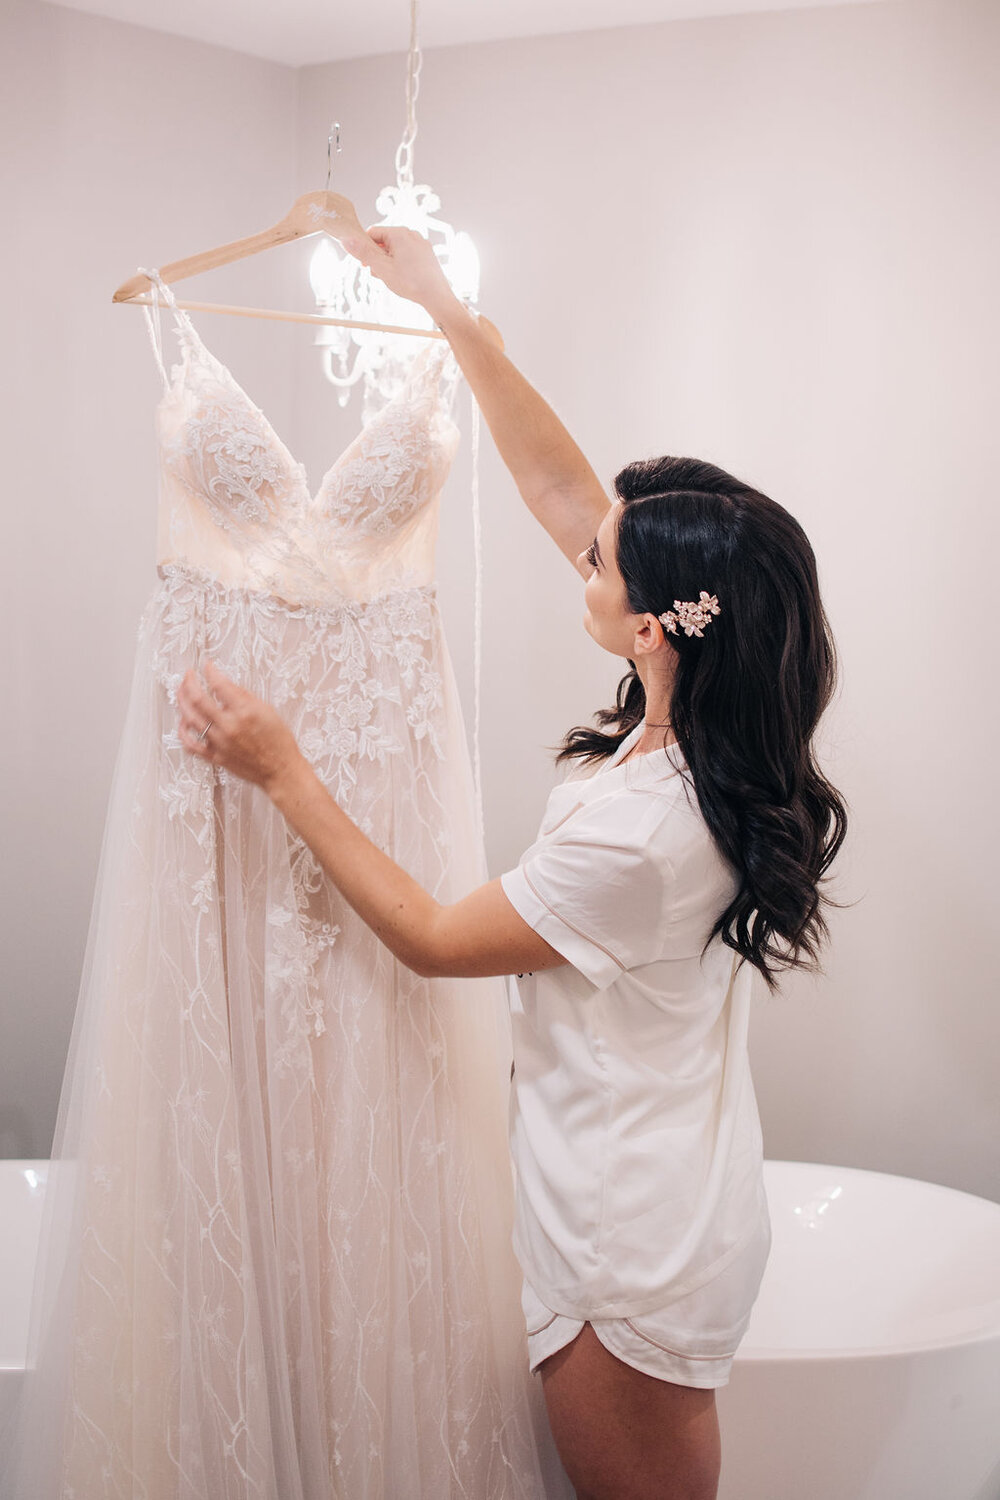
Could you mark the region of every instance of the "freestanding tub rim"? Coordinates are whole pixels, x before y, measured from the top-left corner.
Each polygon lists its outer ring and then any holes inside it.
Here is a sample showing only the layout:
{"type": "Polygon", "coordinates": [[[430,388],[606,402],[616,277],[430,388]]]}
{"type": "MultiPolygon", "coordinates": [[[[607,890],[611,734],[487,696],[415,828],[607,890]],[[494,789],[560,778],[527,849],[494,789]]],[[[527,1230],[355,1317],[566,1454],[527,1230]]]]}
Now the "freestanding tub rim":
{"type": "MultiPolygon", "coordinates": [[[[935,1223],[945,1223],[960,1213],[966,1222],[973,1218],[983,1229],[995,1251],[996,1274],[990,1278],[991,1295],[977,1301],[951,1329],[945,1327],[940,1335],[895,1335],[888,1341],[847,1343],[794,1343],[761,1330],[760,1342],[755,1342],[754,1320],[736,1357],[738,1362],[763,1366],[799,1361],[839,1364],[857,1361],[899,1360],[923,1353],[974,1346],[1000,1339],[1000,1203],[923,1179],[869,1169],[825,1163],[787,1161],[769,1158],[763,1165],[772,1218],[776,1225],[775,1250],[787,1251],[791,1235],[803,1227],[821,1227],[820,1217],[838,1195],[815,1195],[817,1174],[827,1174],[848,1188],[879,1190],[917,1206],[921,1215],[935,1213],[935,1223]],[[813,1225],[806,1219],[791,1226],[791,1215],[806,1216],[810,1210],[817,1214],[813,1225]]],[[[806,1251],[812,1277],[825,1247],[820,1243],[806,1251]]],[[[891,1250],[887,1250],[884,1270],[888,1295],[891,1250]]],[[[953,1274],[960,1281],[963,1268],[956,1264],[953,1274]]],[[[769,1269],[781,1276],[784,1269],[773,1264],[769,1269]]],[[[843,1285],[835,1287],[836,1294],[844,1297],[843,1285]]],[[[887,1213],[886,1228],[893,1227],[887,1213]]]]}

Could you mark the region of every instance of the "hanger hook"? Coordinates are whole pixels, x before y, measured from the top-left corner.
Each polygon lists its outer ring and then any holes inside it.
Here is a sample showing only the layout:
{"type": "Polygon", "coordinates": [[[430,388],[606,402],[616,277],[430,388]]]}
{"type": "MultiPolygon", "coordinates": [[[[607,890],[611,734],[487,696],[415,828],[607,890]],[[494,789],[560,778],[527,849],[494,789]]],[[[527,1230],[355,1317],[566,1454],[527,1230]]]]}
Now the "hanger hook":
{"type": "Polygon", "coordinates": [[[326,182],[326,190],[330,191],[333,166],[333,155],[341,154],[340,126],[339,122],[332,122],[328,136],[328,166],[326,182]],[[334,152],[333,147],[334,139],[336,143],[334,152]]]}

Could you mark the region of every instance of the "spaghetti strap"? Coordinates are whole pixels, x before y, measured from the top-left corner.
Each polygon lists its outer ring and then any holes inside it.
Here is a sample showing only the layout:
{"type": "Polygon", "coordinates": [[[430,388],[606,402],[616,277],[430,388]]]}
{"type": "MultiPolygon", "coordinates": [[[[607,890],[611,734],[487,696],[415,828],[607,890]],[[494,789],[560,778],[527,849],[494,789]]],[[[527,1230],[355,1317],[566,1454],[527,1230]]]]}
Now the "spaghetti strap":
{"type": "Polygon", "coordinates": [[[174,311],[175,315],[179,316],[180,312],[177,305],[175,296],[169,284],[165,282],[157,268],[148,268],[138,267],[139,273],[148,277],[155,290],[162,298],[164,303],[174,311]]]}
{"type": "Polygon", "coordinates": [[[149,335],[155,358],[163,380],[165,390],[169,391],[171,385],[170,378],[163,360],[161,314],[161,302],[170,308],[174,315],[176,330],[182,341],[185,336],[198,339],[187,313],[178,308],[174,294],[157,269],[138,267],[139,273],[148,277],[150,282],[151,304],[142,304],[149,335]]]}

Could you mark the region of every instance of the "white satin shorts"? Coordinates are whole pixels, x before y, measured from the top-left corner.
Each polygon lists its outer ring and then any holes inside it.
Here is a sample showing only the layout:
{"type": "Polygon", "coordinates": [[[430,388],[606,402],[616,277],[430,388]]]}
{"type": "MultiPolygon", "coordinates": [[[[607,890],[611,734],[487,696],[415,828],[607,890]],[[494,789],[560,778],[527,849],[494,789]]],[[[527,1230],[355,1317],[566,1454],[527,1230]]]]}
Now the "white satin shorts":
{"type": "MultiPolygon", "coordinates": [[[[690,1387],[717,1388],[727,1384],[734,1356],[749,1322],[752,1303],[747,1304],[747,1267],[741,1255],[707,1284],[653,1313],[618,1319],[590,1319],[594,1332],[611,1354],[629,1366],[658,1379],[690,1387]]],[[[546,1359],[573,1341],[585,1326],[585,1321],[552,1312],[526,1281],[522,1289],[522,1305],[527,1327],[530,1368],[533,1374],[546,1359]]]]}

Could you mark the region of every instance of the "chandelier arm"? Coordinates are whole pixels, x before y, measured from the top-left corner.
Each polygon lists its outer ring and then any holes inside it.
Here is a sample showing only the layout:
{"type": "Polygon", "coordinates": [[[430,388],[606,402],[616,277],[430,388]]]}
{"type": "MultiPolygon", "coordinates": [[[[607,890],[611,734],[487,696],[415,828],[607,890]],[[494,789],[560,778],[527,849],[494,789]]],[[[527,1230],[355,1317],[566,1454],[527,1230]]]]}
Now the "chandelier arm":
{"type": "Polygon", "coordinates": [[[337,375],[333,369],[334,350],[327,348],[323,350],[323,363],[324,373],[329,382],[340,390],[349,390],[354,386],[365,372],[367,362],[362,348],[357,347],[348,374],[343,376],[337,375]]]}

